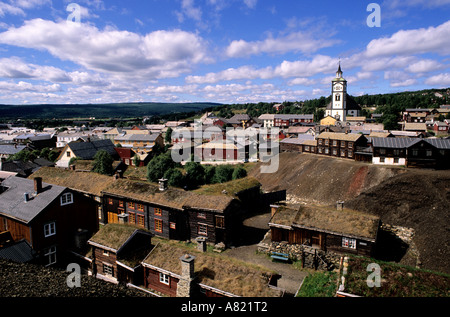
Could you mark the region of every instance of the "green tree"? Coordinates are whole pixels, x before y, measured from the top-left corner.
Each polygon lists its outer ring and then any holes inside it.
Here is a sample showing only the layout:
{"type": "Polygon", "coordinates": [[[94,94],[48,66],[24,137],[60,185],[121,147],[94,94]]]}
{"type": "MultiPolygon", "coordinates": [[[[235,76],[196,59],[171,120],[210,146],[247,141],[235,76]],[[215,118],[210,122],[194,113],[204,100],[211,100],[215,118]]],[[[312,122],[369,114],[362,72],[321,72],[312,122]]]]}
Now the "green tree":
{"type": "Polygon", "coordinates": [[[165,177],[168,181],[169,186],[182,187],[184,182],[184,177],[181,171],[177,168],[171,168],[164,173],[164,179],[165,177]]]}
{"type": "Polygon", "coordinates": [[[216,167],[216,169],[213,180],[214,183],[223,183],[232,180],[232,175],[234,170],[232,166],[230,165],[220,165],[216,167]]]}
{"type": "Polygon", "coordinates": [[[165,135],[165,142],[170,144],[171,143],[171,139],[172,133],[173,131],[171,127],[168,127],[168,128],[165,135]]]}
{"type": "Polygon", "coordinates": [[[93,171],[100,174],[107,175],[111,175],[113,172],[113,165],[112,165],[114,161],[113,157],[106,151],[104,150],[99,150],[94,157],[94,164],[93,171]]]}
{"type": "Polygon", "coordinates": [[[153,157],[151,161],[148,163],[147,168],[147,179],[152,182],[156,182],[161,178],[163,177],[165,172],[170,169],[176,167],[176,165],[174,161],[173,161],[169,152],[153,157]]]}
{"type": "Polygon", "coordinates": [[[204,184],[205,176],[205,170],[203,166],[198,162],[196,162],[190,161],[185,164],[184,168],[186,172],[185,177],[185,182],[188,187],[193,188],[197,187],[200,185],[204,184]]]}
{"type": "Polygon", "coordinates": [[[232,179],[234,180],[246,177],[247,176],[247,172],[246,169],[241,166],[237,166],[239,167],[235,168],[232,174],[232,179]]]}
{"type": "Polygon", "coordinates": [[[58,151],[52,150],[48,155],[48,159],[53,162],[55,162],[58,158],[60,154],[58,151]]]}
{"type": "Polygon", "coordinates": [[[216,167],[213,165],[209,165],[205,167],[205,178],[204,182],[205,184],[209,184],[213,183],[214,177],[216,171],[216,167]]]}
{"type": "Polygon", "coordinates": [[[139,167],[141,161],[138,155],[135,155],[133,158],[133,165],[137,167],[139,167]]]}
{"type": "Polygon", "coordinates": [[[50,149],[46,147],[47,148],[43,148],[40,152],[39,157],[44,158],[48,160],[49,159],[50,149]]]}

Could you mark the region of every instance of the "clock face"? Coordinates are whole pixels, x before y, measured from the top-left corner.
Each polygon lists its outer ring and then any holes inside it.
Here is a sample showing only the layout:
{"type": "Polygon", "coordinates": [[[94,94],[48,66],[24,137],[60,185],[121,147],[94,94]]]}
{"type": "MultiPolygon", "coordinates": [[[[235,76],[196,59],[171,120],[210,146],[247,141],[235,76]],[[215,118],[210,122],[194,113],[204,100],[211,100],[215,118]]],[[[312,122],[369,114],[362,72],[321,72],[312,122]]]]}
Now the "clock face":
{"type": "Polygon", "coordinates": [[[343,89],[342,85],[338,84],[336,85],[335,86],[335,90],[337,91],[341,91],[343,89]]]}

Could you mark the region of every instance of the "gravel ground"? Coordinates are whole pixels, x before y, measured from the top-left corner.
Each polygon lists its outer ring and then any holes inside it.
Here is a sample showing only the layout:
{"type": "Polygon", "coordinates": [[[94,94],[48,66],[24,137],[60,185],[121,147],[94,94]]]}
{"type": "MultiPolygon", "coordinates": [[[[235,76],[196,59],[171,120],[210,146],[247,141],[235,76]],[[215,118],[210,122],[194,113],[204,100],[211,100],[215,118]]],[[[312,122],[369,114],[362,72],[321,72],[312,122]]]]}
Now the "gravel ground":
{"type": "Polygon", "coordinates": [[[0,259],[0,297],[65,297],[69,298],[78,297],[138,297],[148,296],[145,293],[110,283],[88,276],[83,275],[81,278],[81,283],[80,287],[70,288],[67,284],[67,279],[70,273],[51,268],[47,268],[40,266],[29,264],[20,264],[7,261],[0,259]]]}

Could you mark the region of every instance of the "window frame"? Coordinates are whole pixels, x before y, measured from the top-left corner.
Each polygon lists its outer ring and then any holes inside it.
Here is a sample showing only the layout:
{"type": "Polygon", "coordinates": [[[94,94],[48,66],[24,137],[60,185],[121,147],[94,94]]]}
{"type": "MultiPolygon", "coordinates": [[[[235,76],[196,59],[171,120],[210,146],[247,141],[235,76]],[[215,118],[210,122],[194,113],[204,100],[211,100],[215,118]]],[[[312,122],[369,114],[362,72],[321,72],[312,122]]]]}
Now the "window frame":
{"type": "Polygon", "coordinates": [[[159,274],[159,282],[166,285],[170,285],[170,275],[162,273],[161,271],[159,274]]]}
{"type": "Polygon", "coordinates": [[[341,245],[341,246],[348,249],[352,249],[356,250],[356,246],[357,242],[355,238],[343,237],[342,236],[341,245]]]}
{"type": "Polygon", "coordinates": [[[163,220],[161,219],[154,219],[154,224],[155,232],[157,232],[162,233],[163,231],[163,220]]]}
{"type": "Polygon", "coordinates": [[[74,202],[73,199],[73,194],[69,192],[67,193],[63,193],[60,197],[60,205],[63,206],[71,204],[74,202]],[[69,197],[70,197],[70,199],[66,199],[69,197]],[[65,203],[64,201],[65,199],[65,203]]]}
{"type": "Polygon", "coordinates": [[[56,222],[54,221],[52,222],[46,223],[44,226],[44,236],[45,238],[50,237],[56,235],[56,222]]]}
{"type": "Polygon", "coordinates": [[[56,251],[56,246],[52,246],[44,250],[44,256],[48,261],[48,263],[44,266],[49,266],[54,264],[57,263],[57,259],[56,255],[57,249],[56,251]]]}

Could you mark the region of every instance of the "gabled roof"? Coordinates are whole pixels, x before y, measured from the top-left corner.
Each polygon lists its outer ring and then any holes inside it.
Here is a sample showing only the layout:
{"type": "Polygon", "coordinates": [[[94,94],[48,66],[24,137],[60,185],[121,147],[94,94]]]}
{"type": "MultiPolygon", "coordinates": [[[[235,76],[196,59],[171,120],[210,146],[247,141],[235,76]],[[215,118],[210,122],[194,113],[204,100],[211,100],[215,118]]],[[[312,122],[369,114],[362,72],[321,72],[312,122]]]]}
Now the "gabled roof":
{"type": "Polygon", "coordinates": [[[98,151],[103,150],[107,151],[112,157],[117,157],[117,153],[114,148],[114,144],[109,140],[99,140],[88,142],[72,142],[67,145],[72,151],[76,157],[81,159],[88,160],[92,160],[98,151]]]}
{"type": "Polygon", "coordinates": [[[123,179],[119,179],[111,183],[101,192],[104,194],[116,196],[135,200],[166,207],[181,210],[185,208],[189,208],[222,212],[231,204],[234,199],[231,197],[224,195],[220,196],[212,195],[208,196],[207,198],[203,195],[175,188],[169,188],[166,190],[161,192],[158,186],[147,182],[135,181],[123,179]]]}
{"type": "Polygon", "coordinates": [[[279,207],[277,211],[269,222],[269,226],[278,226],[284,228],[296,227],[321,232],[327,232],[332,234],[363,239],[371,241],[375,241],[380,221],[380,217],[348,209],[338,210],[336,208],[328,207],[302,206],[298,209],[285,207],[279,207]]]}
{"type": "Polygon", "coordinates": [[[29,223],[66,190],[66,187],[58,186],[45,183],[42,184],[42,192],[37,195],[31,194],[35,192],[33,180],[17,177],[10,177],[3,181],[1,185],[5,189],[0,195],[0,214],[13,218],[25,223],[29,223]],[[24,193],[29,193],[30,199],[26,202],[24,198],[24,193]]]}
{"type": "Polygon", "coordinates": [[[0,154],[11,155],[17,154],[19,152],[26,148],[26,146],[24,145],[0,145],[0,154]]]}
{"type": "Polygon", "coordinates": [[[318,137],[317,135],[317,139],[325,139],[336,140],[351,141],[355,142],[356,141],[360,138],[364,136],[363,135],[358,133],[357,134],[351,133],[328,132],[322,132],[318,137]]]}
{"type": "Polygon", "coordinates": [[[181,268],[180,258],[188,253],[195,257],[194,262],[194,270],[196,279],[201,286],[206,288],[210,287],[217,291],[233,295],[248,297],[280,297],[282,293],[279,290],[268,287],[268,278],[273,272],[262,267],[252,266],[242,262],[224,257],[219,257],[205,253],[201,253],[195,250],[185,248],[181,246],[170,243],[161,243],[155,246],[142,263],[144,267],[148,267],[152,269],[167,272],[180,277],[182,273],[181,268]]]}
{"type": "Polygon", "coordinates": [[[133,225],[115,224],[108,224],[101,227],[97,233],[89,239],[89,243],[94,245],[101,246],[117,253],[121,250],[132,237],[138,233],[142,233],[147,235],[151,235],[151,233],[144,229],[139,229],[133,225]]]}

